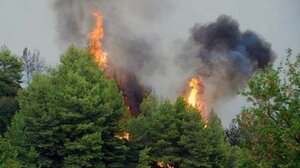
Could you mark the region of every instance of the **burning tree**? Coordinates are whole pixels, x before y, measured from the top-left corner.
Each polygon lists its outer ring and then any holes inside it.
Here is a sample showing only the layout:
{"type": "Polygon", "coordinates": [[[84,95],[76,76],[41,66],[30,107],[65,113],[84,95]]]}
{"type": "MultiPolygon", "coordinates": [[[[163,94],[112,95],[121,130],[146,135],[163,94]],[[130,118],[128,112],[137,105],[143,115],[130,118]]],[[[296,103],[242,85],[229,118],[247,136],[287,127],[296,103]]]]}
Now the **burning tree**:
{"type": "MultiPolygon", "coordinates": [[[[203,99],[204,87],[203,80],[199,77],[192,77],[188,84],[189,88],[186,90],[188,90],[188,94],[186,96],[187,101],[189,105],[199,110],[200,113],[203,120],[204,120],[207,124],[209,119],[211,111],[210,111],[205,107],[205,103],[203,99]]],[[[208,125],[204,126],[207,127],[207,126],[208,125]]]]}
{"type": "Polygon", "coordinates": [[[92,12],[96,22],[96,23],[93,29],[89,34],[89,45],[90,43],[89,49],[94,58],[95,61],[99,66],[104,71],[107,78],[116,80],[118,84],[118,88],[122,91],[125,103],[128,108],[130,115],[137,116],[140,112],[139,106],[142,101],[143,97],[146,92],[145,88],[139,84],[138,80],[134,72],[129,71],[116,66],[113,62],[108,63],[107,57],[108,53],[104,52],[102,48],[102,41],[104,36],[103,23],[103,17],[99,11],[92,12]]]}

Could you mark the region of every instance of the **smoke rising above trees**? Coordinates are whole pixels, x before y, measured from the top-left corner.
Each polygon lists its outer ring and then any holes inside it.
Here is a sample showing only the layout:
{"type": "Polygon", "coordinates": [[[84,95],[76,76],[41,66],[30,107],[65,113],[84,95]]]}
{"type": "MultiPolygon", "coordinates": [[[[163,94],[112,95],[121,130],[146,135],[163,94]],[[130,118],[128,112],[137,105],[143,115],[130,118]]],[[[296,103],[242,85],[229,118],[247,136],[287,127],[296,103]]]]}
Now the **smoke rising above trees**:
{"type": "MultiPolygon", "coordinates": [[[[166,168],[175,167],[296,167],[300,164],[300,102],[300,53],[295,58],[289,48],[285,60],[277,69],[272,66],[275,56],[270,43],[254,31],[240,29],[239,22],[230,16],[221,15],[214,21],[207,23],[196,23],[190,30],[190,35],[175,47],[166,48],[160,43],[161,37],[156,37],[151,28],[158,26],[168,14],[172,5],[161,0],[85,0],[81,1],[71,0],[55,0],[54,9],[57,15],[58,33],[62,48],[72,45],[60,58],[60,65],[41,73],[32,73],[44,70],[45,66],[38,51],[30,52],[26,47],[20,59],[6,48],[0,48],[0,105],[0,167],[126,167],[131,168],[162,167],[166,168]],[[247,104],[226,131],[223,127],[220,120],[213,109],[219,101],[225,101],[234,96],[241,89],[239,93],[247,99],[247,104]],[[168,101],[161,98],[162,85],[170,90],[165,91],[168,101]],[[31,80],[26,88],[20,83],[25,76],[31,80]],[[70,43],[77,44],[78,48],[70,43]],[[92,12],[96,20],[95,24],[92,12]]],[[[177,24],[185,23],[179,20],[177,24]]]]}
{"type": "Polygon", "coordinates": [[[57,24],[58,40],[63,47],[65,48],[72,43],[81,47],[86,46],[87,42],[87,34],[91,29],[94,22],[91,16],[92,11],[99,9],[104,17],[104,29],[105,33],[104,42],[104,48],[109,51],[110,59],[117,67],[133,70],[141,70],[145,62],[151,63],[152,62],[159,63],[159,61],[155,61],[155,57],[158,57],[154,43],[155,40],[148,37],[145,27],[150,26],[154,23],[159,22],[165,12],[162,8],[164,8],[169,5],[166,0],[155,0],[151,1],[141,0],[123,0],[125,1],[112,0],[108,1],[104,0],[87,0],[83,1],[65,0],[56,0],[53,6],[53,9],[56,15],[57,24]]]}
{"type": "MultiPolygon", "coordinates": [[[[171,12],[174,5],[170,2],[154,0],[155,1],[135,0],[131,1],[127,0],[123,1],[88,0],[84,1],[62,0],[56,0],[54,4],[53,9],[57,17],[57,30],[60,43],[65,47],[72,43],[82,47],[87,46],[87,35],[94,23],[91,14],[94,10],[100,10],[103,16],[104,31],[103,46],[108,53],[108,60],[111,64],[108,68],[111,74],[116,74],[117,78],[126,72],[127,76],[136,76],[136,82],[140,82],[153,90],[157,94],[171,99],[183,94],[184,87],[186,87],[187,81],[194,76],[201,76],[204,80],[204,102],[208,109],[212,109],[215,104],[220,100],[236,95],[236,92],[243,87],[246,81],[253,75],[255,71],[266,66],[274,61],[275,57],[270,44],[255,32],[249,30],[245,31],[240,30],[238,21],[226,15],[221,16],[214,22],[206,24],[196,23],[190,31],[190,37],[178,49],[170,48],[163,48],[160,44],[161,37],[157,37],[152,30],[154,24],[158,24],[164,20],[171,12]],[[180,50],[174,56],[174,50],[180,50]],[[164,87],[161,85],[173,85],[168,87],[164,87]],[[169,88],[166,92],[164,88],[169,88]]],[[[136,95],[144,95],[137,92],[142,92],[144,89],[130,88],[129,90],[136,95]]],[[[130,86],[138,86],[138,84],[130,86]]]]}
{"type": "Polygon", "coordinates": [[[243,32],[240,30],[238,22],[229,16],[220,15],[215,22],[204,24],[195,24],[190,32],[191,34],[189,40],[185,45],[182,53],[178,57],[176,61],[180,64],[182,69],[192,69],[194,75],[202,76],[204,79],[204,97],[206,104],[213,105],[217,100],[231,96],[236,95],[237,91],[243,87],[247,79],[248,79],[259,69],[265,67],[274,61],[275,55],[271,48],[271,44],[266,41],[260,36],[254,32],[249,30],[243,32]]]}

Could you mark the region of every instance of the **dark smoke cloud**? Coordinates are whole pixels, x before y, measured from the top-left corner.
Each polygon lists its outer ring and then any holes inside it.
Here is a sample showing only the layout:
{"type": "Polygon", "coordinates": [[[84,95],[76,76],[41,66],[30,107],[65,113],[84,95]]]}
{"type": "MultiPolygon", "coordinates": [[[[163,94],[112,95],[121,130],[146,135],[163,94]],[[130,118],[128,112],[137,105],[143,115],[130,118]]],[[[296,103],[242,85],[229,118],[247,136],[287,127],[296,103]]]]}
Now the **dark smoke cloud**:
{"type": "Polygon", "coordinates": [[[194,69],[194,75],[198,75],[205,79],[204,87],[206,87],[204,95],[207,102],[207,104],[214,104],[216,100],[218,100],[223,97],[231,96],[236,94],[237,90],[244,86],[246,80],[250,78],[257,69],[263,68],[274,61],[275,57],[270,44],[253,31],[247,31],[243,32],[239,29],[239,25],[237,21],[228,16],[222,15],[215,22],[202,25],[197,23],[191,30],[191,35],[189,40],[185,47],[183,52],[178,59],[185,69],[188,67],[194,69]]]}
{"type": "MultiPolygon", "coordinates": [[[[191,32],[192,32],[191,41],[202,46],[204,50],[209,52],[214,51],[228,52],[229,59],[238,64],[246,59],[250,59],[252,66],[262,68],[274,59],[271,49],[270,44],[266,42],[255,33],[251,31],[241,32],[239,29],[239,23],[227,15],[223,15],[218,18],[216,22],[206,25],[195,25],[191,32]]],[[[201,54],[201,53],[197,56],[205,60],[209,60],[211,58],[209,54],[201,54]]]]}

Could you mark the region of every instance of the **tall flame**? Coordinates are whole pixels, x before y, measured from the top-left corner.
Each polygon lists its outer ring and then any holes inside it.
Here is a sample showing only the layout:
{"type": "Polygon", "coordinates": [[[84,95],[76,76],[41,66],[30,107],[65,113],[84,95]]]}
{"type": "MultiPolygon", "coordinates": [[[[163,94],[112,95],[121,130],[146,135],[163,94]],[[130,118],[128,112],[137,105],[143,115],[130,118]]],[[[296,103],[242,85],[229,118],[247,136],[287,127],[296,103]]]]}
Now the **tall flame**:
{"type": "MultiPolygon", "coordinates": [[[[103,18],[100,12],[98,11],[96,11],[91,14],[94,16],[96,23],[93,29],[89,34],[89,49],[92,54],[94,57],[96,63],[98,63],[101,68],[104,69],[107,67],[108,63],[107,57],[107,53],[103,51],[101,42],[104,36],[103,23],[103,18]]],[[[130,139],[130,133],[125,131],[121,131],[121,132],[115,134],[114,137],[118,139],[123,140],[129,141],[130,139]]]]}
{"type": "Polygon", "coordinates": [[[201,90],[203,85],[203,80],[199,77],[194,77],[189,81],[189,85],[190,91],[187,97],[187,101],[189,105],[193,107],[198,109],[200,112],[202,117],[205,122],[205,125],[203,129],[207,128],[208,120],[208,119],[205,114],[205,107],[203,101],[203,90],[201,90]]]}
{"type": "Polygon", "coordinates": [[[193,77],[189,82],[190,92],[188,98],[188,104],[198,109],[202,112],[204,111],[204,105],[201,98],[202,91],[199,89],[201,89],[200,86],[203,85],[203,80],[199,77],[193,77]]]}
{"type": "Polygon", "coordinates": [[[96,21],[95,27],[93,28],[92,32],[89,33],[89,47],[90,51],[93,55],[95,60],[103,70],[104,69],[107,67],[107,53],[102,50],[102,46],[101,41],[102,40],[104,36],[103,23],[103,18],[99,11],[97,11],[92,13],[96,21]]]}

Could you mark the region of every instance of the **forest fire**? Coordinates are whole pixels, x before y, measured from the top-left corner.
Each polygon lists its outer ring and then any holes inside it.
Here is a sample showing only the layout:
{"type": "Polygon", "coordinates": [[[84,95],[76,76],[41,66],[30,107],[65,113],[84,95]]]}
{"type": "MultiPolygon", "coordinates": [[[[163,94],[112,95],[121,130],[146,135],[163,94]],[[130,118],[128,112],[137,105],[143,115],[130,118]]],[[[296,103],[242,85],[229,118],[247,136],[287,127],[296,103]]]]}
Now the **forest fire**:
{"type": "Polygon", "coordinates": [[[103,18],[99,11],[95,11],[97,12],[93,12],[93,15],[96,20],[96,22],[95,27],[94,27],[92,32],[90,33],[89,34],[90,51],[93,55],[95,60],[103,70],[104,69],[107,67],[107,53],[102,50],[102,46],[101,41],[102,40],[104,36],[103,25],[103,18]]]}
{"type": "MultiPolygon", "coordinates": [[[[103,23],[103,17],[99,11],[96,11],[91,14],[94,16],[96,22],[94,28],[89,34],[89,41],[90,45],[89,47],[90,51],[94,57],[96,64],[97,62],[102,69],[106,69],[106,76],[109,78],[114,78],[118,83],[119,88],[122,92],[124,97],[124,101],[131,115],[136,116],[139,114],[139,105],[141,102],[143,96],[143,92],[145,92],[142,87],[140,87],[134,74],[121,69],[121,73],[119,70],[113,63],[108,68],[107,53],[103,51],[101,42],[104,36],[103,23]]],[[[207,127],[208,119],[205,111],[205,107],[203,101],[203,79],[200,76],[196,77],[192,77],[188,84],[189,88],[189,92],[186,97],[187,97],[187,101],[189,105],[193,107],[198,109],[203,119],[206,123],[204,129],[207,127]]],[[[124,133],[124,135],[118,134],[116,137],[119,139],[124,139],[129,140],[129,133],[124,133]]]]}
{"type": "MultiPolygon", "coordinates": [[[[140,114],[140,110],[139,106],[142,101],[143,95],[147,91],[139,83],[136,77],[135,73],[119,67],[112,62],[108,65],[107,53],[103,51],[102,45],[101,40],[102,42],[104,35],[103,22],[103,18],[100,11],[96,11],[91,14],[94,16],[96,22],[94,28],[89,34],[89,42],[90,46],[89,47],[90,51],[93,56],[96,63],[99,64],[99,67],[104,70],[105,68],[105,75],[107,78],[116,80],[119,90],[122,92],[124,101],[127,108],[127,114],[132,116],[136,116],[140,114]]],[[[129,141],[130,133],[126,132],[127,131],[123,131],[115,135],[115,138],[129,141]]]]}
{"type": "Polygon", "coordinates": [[[126,69],[119,67],[112,62],[108,65],[107,53],[103,51],[101,40],[102,41],[104,37],[103,18],[100,11],[96,11],[91,14],[94,16],[96,22],[94,28],[89,34],[89,44],[90,44],[89,48],[91,53],[94,57],[95,61],[101,68],[101,69],[105,69],[105,76],[110,79],[115,79],[117,82],[119,88],[123,94],[125,104],[128,108],[128,112],[133,116],[137,116],[140,110],[139,106],[142,101],[143,94],[145,91],[136,78],[135,73],[131,72],[126,69]]]}
{"type": "MultiPolygon", "coordinates": [[[[100,12],[98,11],[92,13],[96,21],[95,27],[93,28],[92,32],[89,33],[89,40],[90,44],[89,48],[91,53],[94,57],[95,62],[98,63],[101,69],[106,69],[108,65],[107,58],[107,53],[103,51],[102,46],[101,40],[102,40],[104,36],[103,23],[103,18],[100,12]]],[[[130,133],[126,132],[127,131],[123,131],[121,132],[116,134],[115,137],[116,138],[121,140],[125,140],[129,141],[130,133]]],[[[126,96],[126,92],[122,86],[126,84],[122,83],[123,82],[117,79],[119,86],[119,88],[123,93],[125,103],[128,107],[129,110],[130,108],[130,106],[128,106],[128,97],[126,96]]],[[[106,75],[110,78],[111,78],[114,76],[108,72],[106,75]]]]}
{"type": "Polygon", "coordinates": [[[193,107],[198,109],[199,110],[201,115],[203,119],[206,123],[205,128],[207,127],[208,119],[205,114],[206,113],[204,104],[203,99],[203,81],[201,77],[193,77],[189,82],[189,88],[190,90],[187,96],[187,101],[189,105],[193,107]]]}
{"type": "Polygon", "coordinates": [[[197,108],[202,111],[203,109],[203,102],[202,104],[200,97],[199,99],[199,94],[201,94],[201,88],[200,90],[199,86],[202,85],[203,81],[202,82],[201,78],[194,77],[190,80],[189,85],[189,86],[191,90],[188,97],[188,101],[189,105],[190,105],[197,108]]]}

